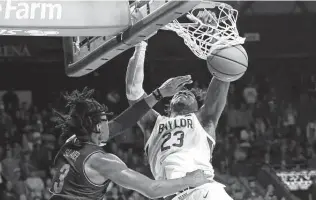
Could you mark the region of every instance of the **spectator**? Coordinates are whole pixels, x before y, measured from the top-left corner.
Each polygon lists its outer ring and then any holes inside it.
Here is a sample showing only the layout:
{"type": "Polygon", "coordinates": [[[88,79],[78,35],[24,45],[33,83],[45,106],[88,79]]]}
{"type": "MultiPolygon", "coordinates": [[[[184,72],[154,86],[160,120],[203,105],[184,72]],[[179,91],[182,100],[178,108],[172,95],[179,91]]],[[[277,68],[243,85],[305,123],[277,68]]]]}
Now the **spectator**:
{"type": "Polygon", "coordinates": [[[255,129],[255,133],[256,137],[258,137],[263,136],[266,132],[266,126],[262,118],[256,118],[254,124],[255,129]]]}
{"type": "Polygon", "coordinates": [[[290,157],[294,157],[296,154],[297,142],[295,140],[291,139],[289,142],[289,145],[287,151],[290,156],[290,157]]]}
{"type": "Polygon", "coordinates": [[[271,127],[275,128],[279,127],[280,123],[280,118],[277,106],[274,101],[269,101],[267,105],[268,105],[267,108],[267,113],[265,110],[264,113],[265,119],[267,120],[271,127]]]}
{"type": "Polygon", "coordinates": [[[316,153],[315,151],[316,149],[311,147],[309,149],[309,155],[308,166],[313,169],[316,169],[316,153]]]}
{"type": "Polygon", "coordinates": [[[266,200],[272,200],[272,199],[274,195],[274,188],[272,184],[270,184],[267,186],[267,190],[264,198],[266,200]]]}
{"type": "Polygon", "coordinates": [[[243,94],[245,100],[247,104],[254,105],[257,101],[257,97],[258,95],[256,87],[250,84],[251,85],[249,85],[244,89],[243,94]]]}
{"type": "Polygon", "coordinates": [[[13,192],[13,186],[11,181],[6,181],[5,188],[5,189],[1,195],[1,200],[17,200],[19,199],[17,195],[13,192]]]}
{"type": "Polygon", "coordinates": [[[19,107],[19,98],[17,94],[16,94],[12,88],[10,89],[2,96],[2,100],[4,104],[6,111],[12,114],[12,113],[16,113],[15,112],[19,107]]]}
{"type": "MultiPolygon", "coordinates": [[[[1,133],[6,132],[11,129],[11,127],[13,123],[11,116],[9,115],[5,112],[5,108],[2,102],[0,102],[0,131],[3,132],[1,133]]],[[[2,142],[2,146],[4,144],[3,142],[5,141],[3,135],[1,135],[2,137],[0,138],[2,142]]]]}
{"type": "Polygon", "coordinates": [[[36,198],[40,198],[41,199],[43,194],[44,188],[44,184],[43,180],[40,177],[34,176],[30,177],[29,176],[26,180],[26,185],[28,189],[29,193],[29,197],[32,199],[36,198]]]}
{"type": "Polygon", "coordinates": [[[250,110],[248,110],[245,104],[241,104],[241,105],[240,109],[236,109],[234,105],[233,104],[229,104],[228,108],[227,117],[227,122],[229,127],[233,129],[233,132],[239,132],[240,130],[241,129],[249,127],[252,120],[252,114],[250,110]]]}
{"type": "Polygon", "coordinates": [[[33,172],[37,171],[36,167],[33,165],[30,159],[30,152],[28,151],[24,151],[22,155],[22,162],[20,163],[22,171],[22,176],[26,179],[28,177],[32,176],[33,172]]]}
{"type": "Polygon", "coordinates": [[[310,144],[314,144],[312,143],[316,141],[316,120],[314,120],[309,122],[308,123],[306,129],[306,134],[307,142],[310,144]]]}
{"type": "Polygon", "coordinates": [[[48,199],[52,196],[51,195],[50,191],[49,191],[52,185],[52,180],[49,178],[48,177],[45,181],[45,187],[43,191],[43,195],[42,195],[44,200],[50,200],[48,199]]]}
{"type": "Polygon", "coordinates": [[[6,155],[4,160],[2,160],[2,174],[5,179],[5,180],[10,181],[19,179],[18,178],[15,172],[19,170],[20,170],[19,163],[20,162],[17,158],[13,158],[12,153],[12,149],[10,145],[7,145],[6,155]]]}
{"type": "Polygon", "coordinates": [[[128,162],[131,163],[130,165],[132,169],[135,169],[141,165],[139,164],[141,164],[139,160],[140,160],[137,154],[133,154],[135,155],[131,155],[131,157],[132,159],[128,162]]]}
{"type": "Polygon", "coordinates": [[[293,139],[299,143],[297,144],[304,145],[306,141],[306,137],[305,136],[302,132],[301,128],[298,126],[296,126],[296,129],[294,133],[293,139]]]}
{"type": "Polygon", "coordinates": [[[309,188],[308,191],[309,195],[309,199],[307,200],[312,200],[316,199],[316,177],[313,177],[312,179],[313,183],[312,184],[309,188]]]}
{"type": "Polygon", "coordinates": [[[228,127],[233,129],[241,127],[240,126],[238,119],[239,119],[238,110],[236,109],[234,104],[228,104],[227,107],[227,123],[228,123],[227,125],[228,127]]]}
{"type": "Polygon", "coordinates": [[[15,141],[13,144],[12,153],[12,157],[18,159],[20,159],[22,148],[20,144],[18,143],[20,142],[15,141]]]}
{"type": "Polygon", "coordinates": [[[284,120],[283,125],[286,127],[292,127],[296,124],[297,112],[294,108],[292,104],[290,102],[285,110],[284,115],[284,120]]]}
{"type": "Polygon", "coordinates": [[[264,164],[269,165],[270,165],[271,159],[270,158],[270,154],[268,151],[266,154],[265,152],[264,159],[264,164]]]}
{"type": "Polygon", "coordinates": [[[307,123],[313,119],[315,119],[315,115],[313,111],[314,106],[315,108],[315,103],[313,103],[311,99],[307,93],[303,93],[301,94],[300,95],[300,99],[298,109],[298,122],[299,126],[305,129],[307,125],[307,123]]]}
{"type": "Polygon", "coordinates": [[[296,149],[295,155],[292,159],[295,164],[301,165],[305,163],[306,159],[304,155],[303,148],[301,146],[297,146],[296,149]]]}
{"type": "Polygon", "coordinates": [[[241,121],[240,120],[241,126],[242,127],[249,127],[253,120],[252,114],[252,110],[248,109],[246,105],[247,104],[242,103],[240,109],[239,117],[241,121]]]}
{"type": "Polygon", "coordinates": [[[234,154],[234,158],[236,162],[244,161],[247,157],[247,154],[243,148],[242,148],[239,144],[235,150],[234,154]]]}

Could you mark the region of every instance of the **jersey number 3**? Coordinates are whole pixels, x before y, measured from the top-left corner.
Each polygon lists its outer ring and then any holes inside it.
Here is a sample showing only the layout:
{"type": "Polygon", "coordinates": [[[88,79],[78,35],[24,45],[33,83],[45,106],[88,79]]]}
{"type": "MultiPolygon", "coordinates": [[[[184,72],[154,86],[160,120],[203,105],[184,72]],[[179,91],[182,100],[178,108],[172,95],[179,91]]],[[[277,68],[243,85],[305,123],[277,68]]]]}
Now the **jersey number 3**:
{"type": "Polygon", "coordinates": [[[162,138],[164,138],[164,139],[161,145],[161,151],[165,151],[171,148],[171,146],[181,147],[183,146],[184,132],[182,131],[177,131],[172,134],[171,132],[167,132],[163,134],[162,138]],[[170,145],[166,145],[166,143],[173,137],[177,137],[177,142],[170,145]]]}
{"type": "Polygon", "coordinates": [[[62,190],[64,184],[64,180],[68,173],[70,168],[70,165],[69,164],[65,164],[61,167],[60,172],[60,174],[57,180],[55,181],[53,186],[55,194],[56,193],[60,193],[62,190]]]}

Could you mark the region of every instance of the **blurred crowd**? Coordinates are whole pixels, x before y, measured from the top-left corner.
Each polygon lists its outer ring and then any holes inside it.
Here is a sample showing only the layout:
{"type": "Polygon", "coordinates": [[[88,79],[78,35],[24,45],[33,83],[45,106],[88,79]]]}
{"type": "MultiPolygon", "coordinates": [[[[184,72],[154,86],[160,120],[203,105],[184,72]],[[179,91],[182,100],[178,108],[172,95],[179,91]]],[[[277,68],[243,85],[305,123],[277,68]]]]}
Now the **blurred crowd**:
{"type": "MultiPolygon", "coordinates": [[[[316,168],[316,116],[313,111],[316,100],[310,93],[300,93],[297,101],[288,101],[279,95],[279,91],[266,81],[263,85],[252,79],[245,84],[241,85],[232,84],[229,91],[228,102],[217,129],[217,145],[215,149],[213,160],[217,180],[227,185],[226,189],[235,200],[288,200],[284,197],[277,196],[273,185],[262,186],[256,178],[255,170],[264,165],[268,165],[276,169],[289,169],[316,168]]],[[[61,143],[59,139],[60,132],[54,128],[54,119],[51,101],[45,108],[39,109],[34,105],[29,106],[24,102],[20,102],[14,91],[8,91],[3,97],[0,106],[0,174],[0,186],[1,200],[47,200],[50,196],[49,189],[52,183],[53,170],[52,163],[61,143]]],[[[151,177],[151,174],[142,150],[143,145],[142,134],[139,128],[136,126],[107,145],[106,150],[116,154],[131,168],[151,177]]],[[[143,200],[147,199],[138,193],[125,189],[112,183],[106,196],[106,200],[143,200]]],[[[108,102],[112,105],[120,105],[120,98],[119,93],[111,91],[106,97],[108,102]]],[[[205,95],[207,85],[195,83],[194,88],[201,96],[205,95]]]]}

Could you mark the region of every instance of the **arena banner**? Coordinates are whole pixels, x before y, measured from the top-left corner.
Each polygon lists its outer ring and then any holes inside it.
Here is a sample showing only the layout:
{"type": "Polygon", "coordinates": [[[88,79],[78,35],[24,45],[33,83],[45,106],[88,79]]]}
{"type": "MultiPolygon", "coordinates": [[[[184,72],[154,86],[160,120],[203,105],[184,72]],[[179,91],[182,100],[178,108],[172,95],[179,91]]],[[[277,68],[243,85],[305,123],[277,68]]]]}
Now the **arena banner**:
{"type": "Polygon", "coordinates": [[[29,46],[27,44],[11,45],[1,45],[0,43],[0,58],[3,57],[31,57],[32,55],[30,51],[29,46]]]}
{"type": "Polygon", "coordinates": [[[0,0],[0,35],[14,35],[37,36],[103,36],[112,35],[125,29],[131,24],[129,5],[129,1],[127,0],[114,1],[104,0],[40,0],[0,0]]]}
{"type": "Polygon", "coordinates": [[[0,61],[21,61],[42,62],[46,62],[63,61],[63,53],[61,39],[53,37],[29,37],[7,36],[5,37],[0,37],[0,61]]]}
{"type": "Polygon", "coordinates": [[[304,190],[308,190],[309,188],[312,184],[313,180],[312,180],[314,176],[316,179],[316,170],[312,169],[307,169],[309,170],[302,170],[296,171],[298,170],[288,171],[277,171],[276,175],[280,178],[283,183],[292,191],[304,190]]]}

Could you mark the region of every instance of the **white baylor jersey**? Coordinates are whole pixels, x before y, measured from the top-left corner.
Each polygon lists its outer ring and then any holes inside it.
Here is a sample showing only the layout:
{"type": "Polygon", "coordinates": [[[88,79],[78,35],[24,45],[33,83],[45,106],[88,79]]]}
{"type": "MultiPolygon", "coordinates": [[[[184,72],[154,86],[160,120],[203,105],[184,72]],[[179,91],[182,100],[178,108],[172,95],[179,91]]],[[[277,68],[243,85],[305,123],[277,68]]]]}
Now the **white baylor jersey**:
{"type": "Polygon", "coordinates": [[[152,174],[153,174],[156,180],[165,179],[170,179],[179,178],[185,176],[187,172],[190,172],[199,169],[207,171],[214,176],[214,171],[211,162],[211,158],[215,143],[214,139],[206,132],[200,123],[195,114],[189,114],[175,117],[169,117],[159,116],[157,120],[151,135],[148,140],[145,146],[145,150],[147,154],[152,174]]]}

